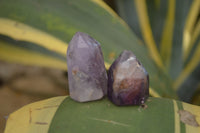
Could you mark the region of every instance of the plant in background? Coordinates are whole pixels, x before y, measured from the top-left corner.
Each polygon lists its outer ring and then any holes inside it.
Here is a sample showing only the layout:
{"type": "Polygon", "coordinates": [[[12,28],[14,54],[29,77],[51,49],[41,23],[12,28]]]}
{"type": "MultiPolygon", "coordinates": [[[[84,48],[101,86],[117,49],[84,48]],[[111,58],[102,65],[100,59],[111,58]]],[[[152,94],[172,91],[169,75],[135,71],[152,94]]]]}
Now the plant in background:
{"type": "Polygon", "coordinates": [[[131,28],[137,35],[146,45],[154,60],[157,65],[158,66],[165,71],[172,81],[173,90],[176,91],[180,99],[187,102],[190,102],[193,95],[198,86],[199,79],[197,75],[200,74],[198,71],[199,67],[199,42],[200,22],[198,16],[200,12],[199,1],[195,0],[192,1],[188,0],[183,1],[179,0],[173,1],[175,0],[158,0],[152,1],[148,0],[145,2],[144,0],[140,1],[126,0],[124,1],[120,0],[116,0],[117,9],[121,17],[128,23],[131,28]]]}
{"type": "Polygon", "coordinates": [[[142,63],[149,73],[150,79],[150,93],[151,97],[144,108],[136,106],[119,108],[113,105],[106,99],[100,101],[85,103],[77,103],[66,97],[58,97],[49,99],[28,105],[10,115],[7,124],[5,133],[16,132],[101,132],[147,132],[199,132],[200,115],[199,117],[200,107],[177,101],[180,97],[180,100],[190,102],[199,82],[200,45],[199,41],[200,33],[200,23],[199,19],[200,1],[198,0],[140,0],[113,0],[116,6],[115,8],[119,16],[106,4],[100,0],[60,0],[56,1],[50,0],[39,1],[25,0],[0,0],[0,59],[12,62],[56,68],[58,69],[67,70],[66,59],[66,49],[71,38],[78,30],[89,34],[101,43],[106,67],[108,69],[113,60],[125,49],[131,50],[142,63]],[[184,121],[185,119],[193,122],[189,123],[184,121]],[[171,98],[166,100],[164,97],[171,98]]]}

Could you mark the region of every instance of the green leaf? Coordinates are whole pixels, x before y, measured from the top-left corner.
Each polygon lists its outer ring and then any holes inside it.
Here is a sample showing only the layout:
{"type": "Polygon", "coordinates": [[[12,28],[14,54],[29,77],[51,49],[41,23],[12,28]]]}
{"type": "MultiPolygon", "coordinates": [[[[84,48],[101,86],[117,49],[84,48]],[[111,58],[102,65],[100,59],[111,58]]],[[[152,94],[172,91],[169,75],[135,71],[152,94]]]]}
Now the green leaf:
{"type": "Polygon", "coordinates": [[[119,133],[123,132],[130,133],[134,132],[141,133],[147,132],[151,133],[161,133],[159,132],[168,133],[197,133],[200,131],[200,127],[198,125],[200,122],[200,116],[198,115],[200,112],[200,107],[178,101],[168,99],[158,98],[154,98],[150,97],[146,102],[144,107],[136,106],[124,106],[120,107],[113,104],[106,99],[91,102],[83,103],[79,103],[74,101],[68,97],[57,97],[30,104],[18,110],[10,115],[7,122],[5,133],[24,133],[28,132],[49,133],[65,133],[94,132],[98,133],[101,132],[112,132],[119,133]],[[182,121],[185,118],[189,119],[190,122],[182,121]]]}
{"type": "MultiPolygon", "coordinates": [[[[172,84],[169,78],[161,69],[157,67],[150,55],[147,49],[141,42],[132,32],[122,19],[119,18],[115,12],[110,9],[106,4],[101,1],[93,0],[85,0],[87,1],[77,0],[70,1],[60,0],[56,1],[52,0],[37,1],[27,0],[21,0],[17,1],[11,0],[0,0],[0,23],[3,28],[0,28],[0,34],[12,38],[21,42],[26,42],[27,46],[31,44],[33,46],[28,48],[31,52],[33,47],[39,46],[46,51],[50,51],[61,57],[64,64],[66,62],[62,59],[65,58],[65,52],[67,48],[67,44],[75,33],[75,32],[79,31],[86,32],[102,44],[102,48],[104,56],[105,62],[108,66],[112,63],[114,58],[115,58],[125,49],[133,51],[138,58],[142,63],[147,70],[150,76],[150,81],[151,91],[150,91],[153,96],[157,96],[176,97],[175,93],[172,89],[172,84]],[[110,58],[112,54],[114,57],[110,58]]],[[[13,57],[17,54],[13,51],[8,55],[3,55],[11,58],[2,58],[5,60],[12,60],[12,55],[13,57]]],[[[27,60],[29,59],[23,61],[23,63],[30,64],[34,64],[34,60],[27,60]]],[[[41,61],[43,60],[38,60],[38,64],[42,64],[41,61]]],[[[58,68],[63,68],[63,66],[58,66],[58,68]]],[[[20,59],[15,61],[20,62],[20,59]]],[[[36,61],[34,65],[37,65],[36,61]]],[[[56,57],[60,60],[60,58],[56,57]]]]}
{"type": "MultiPolygon", "coordinates": [[[[185,67],[179,76],[174,83],[174,88],[178,90],[178,92],[177,90],[180,99],[186,102],[190,102],[195,92],[199,85],[200,77],[199,79],[200,73],[200,52],[200,22],[199,20],[197,24],[194,28],[194,30],[191,39],[190,46],[188,46],[192,49],[188,51],[188,56],[186,60],[185,61],[185,67]],[[192,45],[194,46],[191,46],[192,45]]],[[[199,4],[200,6],[200,1],[199,4]]]]}
{"type": "Polygon", "coordinates": [[[195,69],[190,73],[178,89],[177,93],[180,99],[181,100],[185,102],[189,102],[189,103],[191,102],[192,98],[195,94],[195,93],[199,86],[200,76],[200,62],[195,69]]]}
{"type": "Polygon", "coordinates": [[[65,96],[58,96],[60,97],[56,97],[33,103],[25,106],[22,108],[9,115],[9,117],[7,120],[6,128],[5,129],[5,133],[47,133],[51,122],[54,115],[62,101],[67,97],[65,96]]]}
{"type": "Polygon", "coordinates": [[[0,59],[5,60],[9,62],[15,62],[25,64],[27,64],[27,61],[29,61],[28,65],[33,65],[37,64],[38,66],[42,66],[56,68],[64,70],[68,70],[67,69],[66,63],[64,61],[63,56],[60,55],[47,50],[42,47],[40,47],[36,45],[30,43],[13,40],[13,39],[3,36],[0,35],[0,59]]]}
{"type": "MultiPolygon", "coordinates": [[[[173,132],[179,129],[180,132],[185,132],[189,126],[180,122],[178,111],[181,110],[185,110],[192,111],[191,108],[186,108],[187,104],[172,100],[166,99],[154,98],[150,98],[146,103],[146,107],[142,108],[138,106],[120,107],[114,105],[106,99],[100,101],[85,103],[79,103],[75,102],[69,98],[66,98],[62,103],[58,109],[51,123],[49,131],[51,133],[60,132],[58,133],[71,132],[77,133],[80,132],[113,132],[117,133],[126,132],[136,132],[140,133],[149,132],[155,133],[166,132],[166,133],[173,132]],[[155,125],[160,125],[156,127],[155,125]]],[[[200,108],[197,106],[195,106],[199,113],[200,108]]],[[[200,127],[195,129],[197,133],[200,129],[200,127]]],[[[195,119],[199,119],[198,115],[197,118],[195,119]]]]}
{"type": "Polygon", "coordinates": [[[117,7],[116,9],[118,13],[123,19],[130,27],[139,38],[144,42],[142,34],[140,27],[139,20],[136,9],[134,6],[135,6],[134,4],[134,0],[116,0],[115,2],[117,7]]]}
{"type": "Polygon", "coordinates": [[[200,73],[199,69],[200,67],[200,58],[199,60],[200,54],[200,40],[197,41],[195,49],[192,55],[190,60],[176,81],[174,85],[178,90],[178,94],[181,100],[188,102],[190,102],[191,99],[199,84],[200,77],[199,79],[200,73]]]}
{"type": "MultiPolygon", "coordinates": [[[[189,0],[181,1],[183,0],[168,0],[170,1],[163,0],[147,1],[143,0],[145,7],[144,5],[142,10],[137,3],[142,3],[138,0],[127,0],[125,1],[117,0],[117,8],[120,15],[130,26],[137,35],[142,37],[146,45],[151,42],[148,40],[152,40],[151,46],[148,47],[150,52],[151,51],[150,47],[154,47],[156,45],[160,50],[161,57],[165,67],[172,79],[176,79],[179,75],[183,68],[182,50],[183,40],[183,34],[185,30],[185,25],[186,21],[190,18],[188,13],[193,9],[191,6],[193,2],[199,2],[194,0],[193,1],[189,0]],[[144,22],[140,18],[144,13],[147,14],[146,19],[146,23],[150,23],[150,28],[146,27],[147,28],[142,28],[143,26],[142,22],[144,22]],[[146,39],[147,35],[143,34],[141,35],[142,32],[148,32],[150,39],[146,39]]],[[[194,10],[194,14],[197,13],[198,15],[198,10],[194,10]]],[[[190,27],[191,30],[191,26],[190,27]]]]}
{"type": "Polygon", "coordinates": [[[183,39],[183,57],[184,61],[188,58],[188,54],[189,55],[191,50],[193,47],[194,43],[199,35],[200,29],[200,23],[198,15],[199,15],[200,10],[199,5],[200,7],[200,1],[198,0],[194,0],[192,3],[191,8],[190,6],[190,11],[189,11],[185,25],[183,39]]]}
{"type": "MultiPolygon", "coordinates": [[[[127,0],[125,1],[117,0],[117,6],[119,10],[120,11],[118,11],[122,18],[126,19],[125,20],[130,26],[137,35],[143,39],[149,50],[153,58],[157,65],[163,69],[164,69],[163,63],[161,59],[160,55],[156,46],[156,44],[155,40],[153,36],[153,32],[151,28],[151,23],[149,19],[147,10],[149,5],[146,4],[145,0],[140,1],[136,0],[127,0]]],[[[152,3],[151,1],[150,3],[152,3]]],[[[152,9],[151,10],[152,12],[152,9]]]]}
{"type": "Polygon", "coordinates": [[[199,50],[198,46],[200,31],[200,22],[198,18],[200,2],[199,0],[184,0],[186,1],[178,0],[156,0],[152,1],[144,0],[127,0],[125,1],[117,0],[117,9],[120,15],[130,26],[135,33],[144,40],[145,43],[148,47],[149,51],[152,51],[152,47],[156,45],[160,52],[161,58],[164,64],[167,73],[173,80],[173,86],[174,90],[178,90],[177,92],[180,98],[185,101],[189,102],[197,87],[196,87],[199,82],[198,74],[199,56],[199,50]],[[146,14],[146,22],[140,18],[146,14]],[[152,38],[150,39],[146,39],[147,34],[152,38]],[[150,46],[148,46],[150,42],[152,42],[150,46]],[[143,3],[143,6],[140,4],[143,3]],[[146,25],[146,28],[143,26],[146,25]],[[147,32],[145,35],[144,32],[147,32]]]}
{"type": "Polygon", "coordinates": [[[190,39],[191,40],[187,47],[187,49],[185,53],[185,56],[184,60],[185,58],[184,62],[184,66],[185,66],[189,63],[192,58],[194,53],[197,48],[198,44],[199,41],[200,43],[200,19],[195,26],[192,32],[190,39]]]}

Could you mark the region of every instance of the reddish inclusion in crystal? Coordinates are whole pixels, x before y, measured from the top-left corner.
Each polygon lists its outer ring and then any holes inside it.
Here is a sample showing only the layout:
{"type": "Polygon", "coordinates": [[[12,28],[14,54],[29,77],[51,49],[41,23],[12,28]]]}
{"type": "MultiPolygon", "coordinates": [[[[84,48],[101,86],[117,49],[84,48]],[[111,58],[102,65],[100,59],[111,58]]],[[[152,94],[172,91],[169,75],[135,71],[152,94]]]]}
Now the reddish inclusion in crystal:
{"type": "Polygon", "coordinates": [[[114,104],[122,106],[125,105],[138,105],[143,104],[148,97],[149,95],[149,79],[148,74],[144,68],[139,61],[138,61],[133,53],[129,51],[125,50],[115,61],[111,66],[108,73],[108,97],[114,104]]]}

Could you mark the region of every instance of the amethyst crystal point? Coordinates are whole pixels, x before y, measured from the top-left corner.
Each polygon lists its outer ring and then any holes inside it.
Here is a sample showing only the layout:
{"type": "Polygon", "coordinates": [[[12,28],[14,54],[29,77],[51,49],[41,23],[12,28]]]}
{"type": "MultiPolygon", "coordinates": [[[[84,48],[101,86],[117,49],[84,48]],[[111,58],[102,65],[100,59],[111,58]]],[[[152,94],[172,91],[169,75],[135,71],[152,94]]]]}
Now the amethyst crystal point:
{"type": "Polygon", "coordinates": [[[85,33],[77,32],[73,37],[69,44],[67,52],[67,61],[68,71],[69,89],[70,97],[76,101],[83,102],[85,102],[99,99],[103,97],[107,92],[107,75],[105,67],[102,53],[100,45],[97,41],[85,33]]]}
{"type": "Polygon", "coordinates": [[[111,66],[108,73],[108,97],[114,104],[122,106],[125,105],[138,105],[143,104],[148,97],[149,95],[149,79],[148,74],[144,68],[138,60],[137,60],[135,55],[130,51],[124,50],[121,54],[114,62],[111,66]]]}

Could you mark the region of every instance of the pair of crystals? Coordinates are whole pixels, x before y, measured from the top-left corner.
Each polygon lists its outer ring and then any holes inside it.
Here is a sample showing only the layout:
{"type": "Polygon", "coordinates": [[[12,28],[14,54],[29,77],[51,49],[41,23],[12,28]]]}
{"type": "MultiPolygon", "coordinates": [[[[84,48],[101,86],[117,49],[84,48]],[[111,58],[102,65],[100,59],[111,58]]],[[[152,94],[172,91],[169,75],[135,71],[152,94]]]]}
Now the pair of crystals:
{"type": "Polygon", "coordinates": [[[107,95],[112,102],[117,105],[138,105],[143,104],[149,95],[149,79],[148,74],[144,68],[138,60],[137,60],[135,55],[130,51],[124,50],[120,55],[114,62],[109,69],[108,76],[105,68],[103,56],[100,45],[97,41],[85,33],[77,32],[73,37],[69,44],[67,52],[67,61],[68,71],[69,89],[70,97],[76,101],[80,102],[84,102],[96,100],[100,99],[104,96],[107,95]]]}

